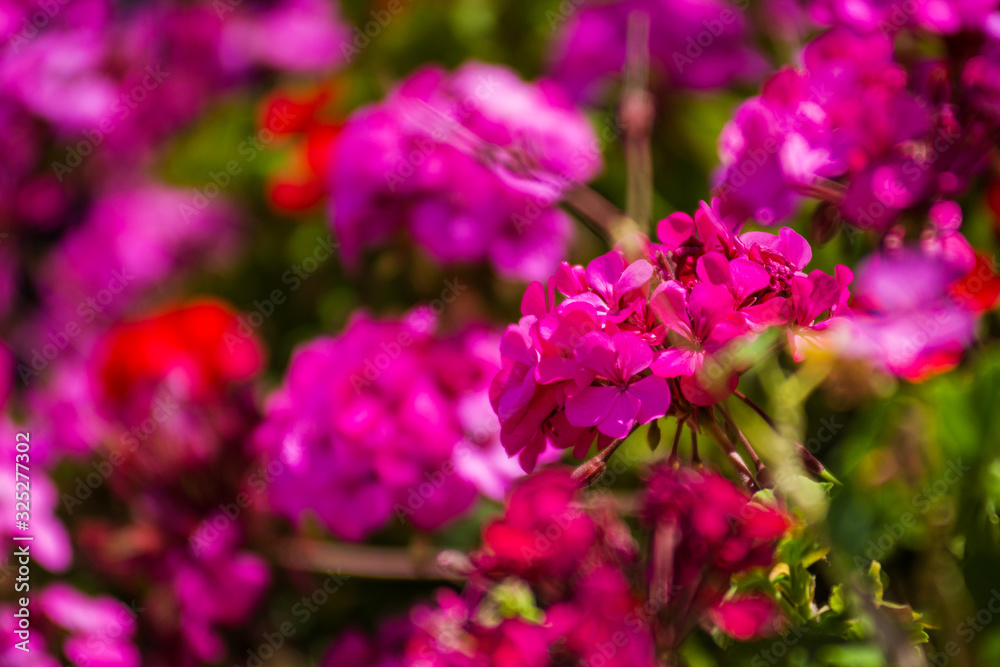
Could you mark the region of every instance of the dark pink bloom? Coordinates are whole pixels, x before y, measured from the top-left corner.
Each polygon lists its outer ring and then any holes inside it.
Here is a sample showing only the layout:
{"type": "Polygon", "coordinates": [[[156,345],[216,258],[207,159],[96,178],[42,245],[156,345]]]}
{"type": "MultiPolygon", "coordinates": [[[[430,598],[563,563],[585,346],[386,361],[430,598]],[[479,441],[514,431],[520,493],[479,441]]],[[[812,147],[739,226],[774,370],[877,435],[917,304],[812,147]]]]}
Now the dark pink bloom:
{"type": "Polygon", "coordinates": [[[656,664],[653,636],[641,618],[642,600],[632,589],[626,575],[617,567],[602,565],[584,574],[575,587],[573,597],[566,602],[553,605],[546,613],[547,620],[552,626],[552,635],[565,638],[567,648],[585,664],[599,664],[608,659],[609,647],[615,647],[609,663],[625,667],[649,667],[656,664]]]}
{"type": "Polygon", "coordinates": [[[630,667],[647,667],[653,663],[653,639],[640,610],[641,598],[631,587],[631,567],[635,566],[637,549],[632,536],[612,506],[587,502],[567,468],[547,468],[520,481],[508,498],[505,515],[487,526],[483,534],[483,549],[472,556],[475,569],[462,596],[448,589],[437,592],[437,607],[419,606],[410,616],[418,629],[407,647],[407,665],[541,667],[596,660],[609,641],[616,651],[614,664],[630,667]],[[500,600],[519,600],[517,614],[497,614],[500,600]]]}
{"type": "Polygon", "coordinates": [[[781,617],[773,600],[765,596],[752,594],[725,600],[708,610],[708,619],[729,635],[740,641],[748,641],[777,633],[781,617]]]}
{"type": "Polygon", "coordinates": [[[831,204],[843,220],[863,229],[886,231],[903,212],[934,201],[938,196],[954,197],[966,189],[970,177],[980,169],[997,121],[965,107],[970,101],[983,100],[980,73],[988,67],[986,59],[972,63],[966,89],[971,93],[968,99],[952,96],[946,83],[950,76],[944,63],[928,63],[911,74],[893,59],[893,42],[881,30],[860,34],[839,26],[817,37],[802,50],[802,69],[783,68],[764,83],[759,96],[744,102],[719,137],[720,170],[717,175],[726,209],[743,219],[752,218],[763,224],[773,224],[792,216],[802,196],[815,196],[831,204]]]}
{"type": "Polygon", "coordinates": [[[390,618],[381,623],[375,635],[369,635],[356,628],[351,628],[342,633],[331,645],[319,667],[402,667],[405,663],[404,651],[407,643],[416,629],[407,618],[390,618]]]}
{"type": "Polygon", "coordinates": [[[495,625],[486,625],[476,618],[475,606],[449,589],[442,589],[435,594],[437,607],[419,606],[413,610],[411,617],[418,629],[407,644],[405,664],[411,667],[545,667],[550,665],[550,647],[555,639],[550,628],[518,618],[503,619],[495,625]]]}
{"type": "Polygon", "coordinates": [[[809,8],[813,18],[823,24],[847,26],[859,32],[887,32],[894,33],[900,30],[918,28],[932,32],[947,34],[955,33],[963,29],[977,30],[982,28],[989,15],[997,9],[994,0],[913,0],[905,5],[891,0],[811,0],[809,8]]]}
{"type": "Polygon", "coordinates": [[[742,640],[772,631],[780,614],[770,601],[761,601],[771,607],[767,611],[757,599],[725,599],[732,575],[771,565],[777,541],[791,524],[784,512],[754,502],[728,480],[714,473],[702,473],[689,469],[657,466],[649,479],[643,502],[642,517],[651,534],[648,574],[650,598],[662,604],[657,616],[657,636],[669,646],[677,646],[700,621],[711,620],[742,640]]]}
{"type": "MultiPolygon", "coordinates": [[[[178,547],[166,556],[167,577],[178,605],[179,631],[186,651],[202,662],[216,662],[226,655],[226,647],[220,632],[220,626],[236,627],[247,619],[263,596],[270,582],[270,573],[267,562],[260,556],[251,552],[239,550],[239,529],[230,522],[224,530],[212,533],[214,539],[195,542],[193,548],[178,547]]],[[[221,514],[216,513],[206,518],[204,524],[196,529],[192,535],[206,534],[204,527],[212,524],[221,514]]]]}
{"type": "Polygon", "coordinates": [[[561,579],[572,575],[587,552],[595,545],[598,533],[596,524],[577,503],[578,486],[565,469],[553,468],[542,470],[524,479],[514,487],[506,502],[504,517],[489,524],[483,529],[483,549],[475,558],[476,565],[486,573],[510,573],[531,581],[541,581],[549,577],[561,579]],[[558,539],[549,538],[547,534],[558,534],[558,539]]]}

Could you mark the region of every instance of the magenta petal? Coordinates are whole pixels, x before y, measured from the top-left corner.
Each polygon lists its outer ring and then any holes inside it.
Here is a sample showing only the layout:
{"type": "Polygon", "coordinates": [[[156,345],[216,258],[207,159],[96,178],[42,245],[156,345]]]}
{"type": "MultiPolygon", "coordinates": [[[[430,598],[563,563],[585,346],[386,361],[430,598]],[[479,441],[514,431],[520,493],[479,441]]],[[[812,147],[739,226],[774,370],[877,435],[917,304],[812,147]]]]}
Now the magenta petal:
{"type": "Polygon", "coordinates": [[[617,393],[611,400],[611,408],[607,416],[598,426],[598,430],[606,435],[619,439],[627,437],[634,426],[641,406],[639,398],[626,391],[621,391],[616,388],[611,388],[617,393]]]}
{"type": "Polygon", "coordinates": [[[721,602],[709,611],[710,620],[725,632],[736,639],[743,641],[772,633],[778,619],[778,612],[774,604],[765,597],[753,595],[721,602]]]}
{"type": "Polygon", "coordinates": [[[624,258],[617,250],[612,251],[596,258],[589,263],[586,269],[586,278],[592,289],[606,298],[611,298],[614,292],[614,287],[618,282],[625,267],[624,258]]]}
{"type": "Polygon", "coordinates": [[[607,386],[588,386],[566,399],[566,416],[570,424],[580,427],[588,427],[597,425],[608,416],[618,395],[622,393],[619,388],[607,386]]]}
{"type": "Polygon", "coordinates": [[[805,238],[790,228],[785,227],[780,230],[779,235],[780,243],[779,250],[788,262],[798,270],[802,270],[808,264],[812,257],[811,247],[805,238]]]}
{"type": "Polygon", "coordinates": [[[539,384],[545,384],[576,379],[581,370],[578,363],[571,359],[556,357],[547,357],[541,359],[535,369],[535,378],[539,384]]]}
{"type": "Polygon", "coordinates": [[[650,347],[637,336],[629,332],[619,332],[612,337],[611,343],[616,355],[618,364],[622,371],[622,376],[619,380],[626,381],[634,375],[648,368],[653,359],[653,353],[650,347]]]}
{"type": "Polygon", "coordinates": [[[657,287],[650,299],[650,306],[667,328],[680,334],[690,340],[692,336],[690,321],[687,311],[687,292],[681,284],[675,281],[667,281],[657,287]]]}
{"type": "Polygon", "coordinates": [[[685,348],[671,348],[661,352],[653,362],[650,367],[654,374],[662,378],[669,378],[693,375],[697,370],[703,355],[685,348]]]}
{"type": "Polygon", "coordinates": [[[614,378],[619,375],[616,355],[612,348],[611,338],[604,332],[597,331],[586,334],[581,340],[575,356],[579,364],[599,375],[608,378],[614,378]]]}
{"type": "Polygon", "coordinates": [[[935,226],[942,230],[956,231],[960,228],[962,221],[962,212],[960,206],[954,201],[945,200],[937,202],[931,206],[928,215],[935,226]]]}
{"type": "Polygon", "coordinates": [[[654,376],[649,376],[630,385],[627,392],[639,399],[641,403],[637,417],[639,423],[644,424],[664,416],[669,408],[671,399],[669,385],[665,379],[654,376]]]}
{"type": "Polygon", "coordinates": [[[671,248],[675,248],[692,236],[695,230],[695,226],[694,219],[686,213],[679,212],[671,215],[658,223],[657,230],[657,235],[660,241],[671,248]]]}
{"type": "Polygon", "coordinates": [[[787,323],[790,313],[787,300],[781,297],[774,297],[762,303],[743,308],[739,312],[744,316],[747,323],[752,329],[759,330],[771,326],[775,326],[787,323]]]}
{"type": "Polygon", "coordinates": [[[521,311],[524,316],[532,315],[539,319],[547,313],[545,292],[540,282],[534,281],[527,288],[521,302],[521,311]]]}
{"type": "Polygon", "coordinates": [[[744,258],[738,258],[729,263],[729,269],[732,276],[732,290],[739,304],[750,295],[768,286],[770,282],[770,276],[760,264],[744,258]]]}
{"type": "Polygon", "coordinates": [[[725,378],[714,382],[711,378],[703,377],[705,373],[700,373],[694,376],[686,376],[681,378],[680,385],[681,391],[684,397],[693,404],[701,406],[711,406],[727,398],[738,386],[739,375],[735,373],[730,374],[725,378]]]}
{"type": "Polygon", "coordinates": [[[508,388],[498,401],[497,410],[498,417],[502,420],[507,420],[529,403],[535,394],[537,384],[533,372],[527,372],[519,385],[508,388]]]}
{"type": "Polygon", "coordinates": [[[649,280],[653,272],[653,268],[651,264],[645,260],[637,260],[630,265],[625,269],[617,283],[615,291],[615,296],[619,298],[623,296],[630,291],[638,288],[646,284],[649,280]]]}
{"type": "Polygon", "coordinates": [[[730,263],[728,259],[720,253],[712,251],[699,258],[696,267],[696,273],[698,277],[702,282],[720,286],[730,286],[733,281],[731,274],[730,263]]]}
{"type": "Polygon", "coordinates": [[[533,365],[537,360],[538,354],[533,348],[533,344],[527,332],[518,325],[514,324],[508,326],[501,339],[500,346],[501,356],[526,365],[533,365]]]}
{"type": "Polygon", "coordinates": [[[689,311],[694,333],[703,339],[712,333],[712,329],[720,322],[726,320],[734,311],[734,300],[731,293],[727,288],[705,283],[700,283],[692,288],[688,298],[689,311]]]}

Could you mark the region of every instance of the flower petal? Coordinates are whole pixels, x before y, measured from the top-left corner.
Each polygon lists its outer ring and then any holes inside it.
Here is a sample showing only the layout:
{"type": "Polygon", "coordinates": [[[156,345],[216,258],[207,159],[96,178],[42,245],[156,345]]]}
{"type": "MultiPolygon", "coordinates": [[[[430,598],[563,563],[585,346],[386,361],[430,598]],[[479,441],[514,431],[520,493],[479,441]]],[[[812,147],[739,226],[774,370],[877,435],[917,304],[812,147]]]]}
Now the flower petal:
{"type": "Polygon", "coordinates": [[[629,394],[638,398],[641,404],[636,418],[639,423],[644,424],[664,416],[669,408],[671,399],[669,385],[665,379],[654,376],[648,376],[637,382],[632,383],[627,390],[629,394]]]}
{"type": "Polygon", "coordinates": [[[566,399],[566,416],[570,424],[580,427],[596,426],[604,420],[609,414],[617,397],[622,393],[617,387],[603,386],[588,386],[566,399]]]}

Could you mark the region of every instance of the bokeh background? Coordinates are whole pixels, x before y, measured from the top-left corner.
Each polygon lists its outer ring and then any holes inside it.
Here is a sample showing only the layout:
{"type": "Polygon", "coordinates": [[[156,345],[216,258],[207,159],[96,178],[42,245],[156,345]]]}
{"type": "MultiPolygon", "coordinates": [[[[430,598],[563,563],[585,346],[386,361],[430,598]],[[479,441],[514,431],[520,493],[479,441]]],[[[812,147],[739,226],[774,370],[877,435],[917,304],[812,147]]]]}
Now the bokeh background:
{"type": "MultiPolygon", "coordinates": [[[[596,139],[582,154],[591,189],[622,211],[637,177],[625,154],[628,136],[649,144],[652,207],[644,228],[676,211],[694,212],[718,183],[720,134],[739,106],[782,64],[801,65],[801,47],[832,23],[833,2],[635,2],[650,11],[648,132],[640,114],[623,126],[621,71],[627,44],[622,20],[607,41],[569,42],[589,2],[490,0],[215,0],[211,2],[11,1],[0,2],[0,335],[3,339],[0,606],[0,664],[5,666],[390,665],[394,658],[357,647],[378,631],[382,649],[392,644],[384,624],[455,581],[436,564],[439,551],[474,549],[518,468],[482,454],[449,507],[414,523],[392,510],[374,519],[371,474],[391,479],[403,502],[441,471],[457,442],[497,454],[499,429],[485,396],[499,363],[499,334],[518,317],[526,284],[553,271],[513,270],[485,257],[441,259],[459,227],[436,227],[436,246],[392,225],[390,204],[360,223],[361,236],[388,224],[392,233],[346,250],[334,202],[357,195],[381,148],[343,139],[360,113],[433,64],[451,73],[472,60],[502,66],[524,81],[560,89],[546,103],[511,101],[511,117],[529,117],[544,105],[564,106],[570,142],[588,138],[568,128],[579,117],[596,139]],[[375,472],[336,457],[312,461],[300,475],[273,441],[298,411],[309,413],[309,426],[379,418],[396,425],[375,472]],[[31,433],[32,654],[14,648],[13,470],[16,432],[31,433]],[[411,419],[407,390],[429,377],[436,383],[435,405],[465,420],[454,437],[438,422],[411,419]],[[360,378],[376,383],[388,397],[375,413],[319,394],[335,383],[350,397],[360,378]],[[694,54],[698,66],[686,77],[671,68],[675,54],[694,54]],[[736,17],[720,38],[709,23],[727,5],[736,17]],[[368,369],[383,351],[393,356],[389,372],[368,369]],[[315,355],[295,364],[293,352],[308,344],[315,355]]],[[[1000,663],[1000,624],[988,604],[1000,595],[1000,360],[996,262],[1000,223],[995,134],[960,199],[962,231],[980,259],[973,337],[936,355],[921,371],[902,378],[861,356],[824,354],[800,366],[762,343],[740,389],[781,420],[841,483],[832,488],[810,482],[797,497],[811,499],[802,520],[836,551],[798,574],[820,608],[846,572],[867,578],[872,559],[881,562],[886,599],[919,611],[929,664],[980,666],[1000,663]]],[[[738,644],[696,633],[683,650],[690,665],[887,665],[878,630],[860,621],[738,644]]],[[[880,236],[832,221],[821,202],[806,199],[785,222],[813,243],[812,268],[853,267],[879,247],[880,236]]],[[[972,18],[951,32],[918,25],[895,36],[901,62],[953,55],[984,41],[985,20],[972,18]]],[[[608,250],[609,232],[571,200],[551,259],[583,264],[608,250]]],[[[629,516],[644,467],[653,458],[643,427],[620,450],[627,468],[604,483],[629,516]]],[[[458,168],[437,187],[444,202],[482,186],[478,174],[458,168]]],[[[735,405],[733,414],[768,457],[770,430],[750,410],[735,405]]],[[[473,212],[500,205],[485,196],[473,212]]]]}

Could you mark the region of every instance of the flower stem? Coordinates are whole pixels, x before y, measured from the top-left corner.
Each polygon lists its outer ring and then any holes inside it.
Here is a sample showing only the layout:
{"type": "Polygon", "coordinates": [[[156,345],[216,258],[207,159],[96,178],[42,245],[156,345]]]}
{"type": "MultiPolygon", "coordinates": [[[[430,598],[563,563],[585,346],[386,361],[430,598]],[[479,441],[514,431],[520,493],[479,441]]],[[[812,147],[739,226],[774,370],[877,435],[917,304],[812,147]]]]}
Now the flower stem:
{"type": "Polygon", "coordinates": [[[624,88],[619,111],[622,126],[625,130],[624,147],[626,162],[626,214],[638,225],[640,230],[646,230],[650,222],[653,194],[652,157],[650,142],[652,125],[655,114],[653,99],[648,89],[649,69],[649,42],[650,24],[648,15],[642,12],[633,12],[628,16],[627,35],[627,57],[624,88]]]}
{"type": "Polygon", "coordinates": [[[602,451],[588,461],[580,465],[573,473],[573,478],[582,487],[590,486],[602,476],[607,466],[607,462],[624,441],[624,439],[618,439],[613,441],[602,451]]]}
{"type": "MultiPolygon", "coordinates": [[[[668,464],[675,467],[679,464],[679,458],[678,451],[680,438],[682,434],[684,424],[687,419],[687,416],[677,418],[677,425],[670,454],[667,460],[668,464]]],[[[694,433],[692,429],[692,436],[694,433]]]]}
{"type": "Polygon", "coordinates": [[[724,404],[719,403],[718,406],[724,420],[732,434],[738,438],[747,452],[754,466],[757,479],[765,488],[774,488],[774,484],[769,471],[758,455],[745,435],[736,424],[728,410],[724,404]]]}
{"type": "Polygon", "coordinates": [[[700,425],[706,428],[717,443],[724,452],[740,478],[741,481],[753,494],[760,490],[760,488],[746,464],[720,426],[712,417],[702,418],[700,425]]]}
{"type": "MultiPolygon", "coordinates": [[[[799,443],[795,442],[794,444],[804,467],[809,471],[825,480],[839,485],[840,483],[823,465],[815,456],[799,443]]],[[[776,433],[780,434],[780,431],[775,421],[761,408],[750,399],[739,391],[735,391],[733,395],[743,402],[761,417],[771,428],[776,433]]]]}
{"type": "Polygon", "coordinates": [[[694,428],[689,426],[691,437],[691,457],[692,465],[696,468],[701,468],[701,462],[698,450],[698,441],[697,432],[694,428]]]}

